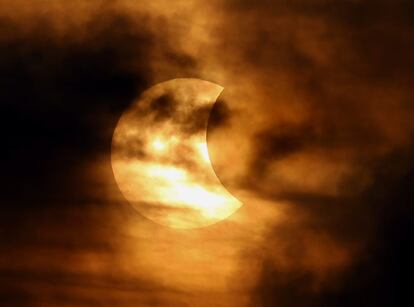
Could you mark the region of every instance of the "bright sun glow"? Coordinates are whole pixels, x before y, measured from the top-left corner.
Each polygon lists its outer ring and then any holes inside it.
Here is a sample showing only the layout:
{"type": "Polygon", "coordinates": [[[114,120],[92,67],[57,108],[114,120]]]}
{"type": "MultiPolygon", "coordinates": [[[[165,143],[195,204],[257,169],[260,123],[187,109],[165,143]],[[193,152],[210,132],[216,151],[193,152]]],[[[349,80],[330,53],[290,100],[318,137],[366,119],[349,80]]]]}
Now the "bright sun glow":
{"type": "Polygon", "coordinates": [[[205,163],[206,162],[210,163],[209,153],[208,152],[207,143],[205,142],[200,142],[196,144],[198,145],[197,146],[198,150],[201,155],[201,156],[205,163]]]}
{"type": "Polygon", "coordinates": [[[168,167],[160,165],[150,165],[150,166],[146,168],[146,172],[150,177],[155,178],[161,181],[166,182],[173,182],[185,180],[187,177],[186,172],[178,168],[174,167],[168,167]]]}
{"type": "Polygon", "coordinates": [[[147,92],[145,101],[133,105],[131,110],[120,121],[114,135],[113,141],[112,164],[116,180],[124,196],[141,212],[146,216],[162,224],[178,228],[190,228],[204,226],[226,218],[241,206],[240,202],[224,189],[211,166],[206,140],[206,130],[189,131],[193,120],[206,121],[209,117],[201,118],[193,115],[199,108],[213,105],[222,88],[214,84],[205,81],[189,79],[182,80],[178,79],[166,83],[155,90],[153,99],[147,92]],[[178,96],[173,100],[177,103],[172,109],[175,113],[174,117],[154,121],[155,116],[147,116],[147,110],[155,112],[150,103],[169,89],[178,96]],[[125,152],[138,153],[125,156],[125,152]]]}
{"type": "Polygon", "coordinates": [[[184,206],[199,210],[202,215],[207,218],[213,218],[221,213],[219,208],[232,200],[227,195],[210,191],[206,188],[191,181],[184,170],[173,167],[167,167],[158,165],[154,165],[146,168],[146,171],[157,184],[159,188],[156,192],[158,198],[168,201],[177,206],[184,206]]]}
{"type": "Polygon", "coordinates": [[[167,143],[165,142],[164,142],[158,138],[157,138],[152,141],[151,146],[152,149],[157,152],[161,152],[165,151],[167,147],[167,143]]]}

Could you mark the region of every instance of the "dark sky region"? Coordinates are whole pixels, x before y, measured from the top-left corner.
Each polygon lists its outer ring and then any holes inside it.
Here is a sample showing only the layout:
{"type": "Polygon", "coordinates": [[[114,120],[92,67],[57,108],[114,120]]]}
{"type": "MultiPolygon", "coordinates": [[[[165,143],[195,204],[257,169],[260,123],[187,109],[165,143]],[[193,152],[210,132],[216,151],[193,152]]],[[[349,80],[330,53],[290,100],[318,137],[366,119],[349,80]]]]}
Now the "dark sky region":
{"type": "Polygon", "coordinates": [[[1,129],[0,258],[0,306],[11,307],[28,306],[100,306],[347,307],[410,306],[412,270],[414,143],[414,2],[406,0],[387,1],[383,0],[268,0],[250,1],[244,0],[68,1],[0,0],[0,125],[1,129]],[[225,186],[245,204],[227,220],[206,228],[177,231],[155,224],[135,211],[122,196],[113,177],[110,158],[112,133],[122,112],[146,89],[159,82],[182,77],[200,78],[222,85],[225,89],[215,110],[208,138],[213,167],[225,186]]]}

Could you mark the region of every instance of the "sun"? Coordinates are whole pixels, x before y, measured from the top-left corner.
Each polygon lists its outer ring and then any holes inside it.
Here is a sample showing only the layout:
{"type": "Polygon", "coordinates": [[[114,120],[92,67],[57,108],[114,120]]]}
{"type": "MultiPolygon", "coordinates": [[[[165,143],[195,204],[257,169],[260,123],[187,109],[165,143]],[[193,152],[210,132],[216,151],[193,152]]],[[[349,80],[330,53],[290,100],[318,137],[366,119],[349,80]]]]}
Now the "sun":
{"type": "Polygon", "coordinates": [[[167,145],[165,141],[160,140],[159,138],[155,138],[151,143],[151,147],[154,151],[159,152],[163,152],[167,149],[167,145]]]}
{"type": "Polygon", "coordinates": [[[124,112],[114,132],[112,148],[112,167],[116,181],[125,198],[143,215],[156,222],[174,228],[196,228],[212,224],[225,219],[243,205],[225,189],[217,178],[210,161],[206,139],[208,113],[200,117],[200,108],[212,107],[223,88],[207,81],[195,79],[175,79],[157,85],[147,91],[124,112]],[[204,125],[205,129],[189,129],[189,127],[199,127],[204,125]]]}

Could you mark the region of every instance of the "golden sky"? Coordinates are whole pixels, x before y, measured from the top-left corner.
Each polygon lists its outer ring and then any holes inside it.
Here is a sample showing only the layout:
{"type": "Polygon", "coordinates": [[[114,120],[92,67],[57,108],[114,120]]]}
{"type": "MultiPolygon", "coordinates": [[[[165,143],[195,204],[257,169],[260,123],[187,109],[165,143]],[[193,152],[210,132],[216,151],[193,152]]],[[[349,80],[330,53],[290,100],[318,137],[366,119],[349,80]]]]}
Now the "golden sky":
{"type": "MultiPolygon", "coordinates": [[[[313,306],[399,306],[409,289],[400,281],[411,275],[404,268],[411,263],[409,244],[412,233],[413,117],[413,4],[409,1],[249,0],[62,1],[0,0],[0,86],[2,123],[2,162],[0,232],[0,306],[161,306],[222,307],[313,306]],[[211,82],[221,88],[210,88],[207,111],[200,118],[191,116],[191,123],[204,129],[175,135],[173,122],[158,119],[162,106],[151,107],[145,117],[122,119],[145,106],[145,90],[176,78],[194,78],[211,82]],[[137,208],[145,202],[195,209],[202,217],[162,215],[160,219],[137,208]],[[127,166],[118,178],[112,154],[114,147],[127,166]],[[205,209],[223,200],[232,209],[221,213],[205,209]],[[139,161],[124,157],[144,152],[139,161]],[[205,226],[193,229],[173,229],[158,223],[183,228],[205,226]],[[137,186],[125,191],[121,187],[132,183],[137,186]],[[205,116],[211,116],[205,131],[205,116]],[[130,132],[140,137],[128,138],[130,132]]],[[[183,107],[198,101],[177,95],[183,107]]]]}

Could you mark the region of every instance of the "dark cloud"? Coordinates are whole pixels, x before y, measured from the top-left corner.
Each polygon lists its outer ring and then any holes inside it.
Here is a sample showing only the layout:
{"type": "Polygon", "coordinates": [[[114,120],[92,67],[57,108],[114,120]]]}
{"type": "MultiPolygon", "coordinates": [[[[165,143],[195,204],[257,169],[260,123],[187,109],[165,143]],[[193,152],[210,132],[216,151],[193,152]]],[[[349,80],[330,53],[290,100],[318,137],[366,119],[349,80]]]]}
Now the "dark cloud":
{"type": "Polygon", "coordinates": [[[194,108],[191,112],[187,112],[179,106],[180,102],[174,97],[173,93],[168,93],[162,95],[151,102],[148,110],[144,110],[144,112],[148,112],[153,118],[155,126],[158,122],[170,121],[177,126],[180,131],[190,136],[206,129],[206,127],[211,109],[211,105],[203,106],[194,108]]]}
{"type": "Polygon", "coordinates": [[[100,12],[100,18],[92,21],[87,25],[88,31],[64,33],[61,38],[53,20],[41,20],[25,31],[9,22],[9,31],[14,31],[10,38],[1,40],[1,58],[0,62],[2,91],[2,130],[8,132],[3,135],[2,141],[3,153],[7,156],[2,161],[5,181],[1,185],[6,187],[7,195],[14,199],[19,195],[29,199],[46,194],[46,190],[55,190],[54,186],[62,180],[62,173],[66,173],[66,177],[70,177],[71,169],[80,162],[81,156],[107,151],[110,143],[110,131],[118,115],[140,89],[147,85],[150,79],[146,65],[153,39],[148,29],[136,32],[131,30],[131,21],[128,17],[105,12],[100,12]],[[143,70],[135,71],[128,66],[134,61],[140,61],[143,70]],[[22,195],[21,190],[26,192],[22,195]]]}
{"type": "MultiPolygon", "coordinates": [[[[288,229],[275,229],[266,242],[269,243],[286,233],[290,236],[290,247],[274,247],[282,253],[292,252],[292,257],[300,258],[309,247],[303,240],[310,231],[317,231],[322,239],[324,232],[339,242],[369,242],[358,254],[353,264],[339,275],[334,283],[315,289],[313,286],[318,278],[314,272],[304,269],[287,271],[268,259],[263,262],[263,272],[255,293],[254,300],[258,300],[261,306],[299,306],[305,304],[309,306],[388,306],[402,304],[409,298],[410,293],[405,281],[411,278],[412,271],[410,270],[412,254],[408,239],[414,234],[411,229],[413,209],[412,205],[413,165],[409,158],[413,149],[407,152],[391,155],[379,164],[375,183],[360,197],[350,200],[346,203],[328,203],[324,201],[317,206],[302,199],[299,202],[310,215],[310,224],[292,226],[288,229]]],[[[326,257],[333,257],[334,248],[326,257]]]]}
{"type": "MultiPolygon", "coordinates": [[[[84,306],[108,306],[115,303],[119,306],[128,306],[132,303],[142,305],[149,304],[152,306],[162,306],[163,302],[154,295],[157,291],[171,292],[174,295],[182,295],[182,293],[165,288],[161,285],[154,284],[147,280],[138,280],[130,276],[124,276],[120,277],[111,275],[95,274],[86,274],[49,271],[40,272],[24,270],[23,271],[3,270],[1,272],[0,285],[7,281],[7,292],[2,289],[0,293],[0,297],[3,297],[2,303],[9,303],[15,306],[35,306],[34,302],[50,305],[57,304],[84,306]],[[56,281],[59,281],[59,285],[60,291],[52,295],[45,297],[38,293],[45,288],[56,288],[56,281]]],[[[178,303],[174,306],[184,306],[178,303]]]]}
{"type": "MultiPolygon", "coordinates": [[[[171,55],[177,51],[168,48],[168,38],[159,37],[153,26],[162,28],[163,24],[141,13],[133,17],[109,7],[98,7],[90,20],[84,24],[63,30],[59,29],[59,23],[54,16],[45,16],[32,20],[13,20],[2,17],[2,28],[0,34],[0,69],[2,73],[0,78],[2,103],[1,108],[2,119],[0,128],[5,132],[1,140],[4,149],[2,185],[6,190],[1,197],[16,200],[21,197],[28,201],[45,203],[44,196],[59,193],[66,193],[72,183],[78,189],[76,179],[80,163],[96,155],[109,153],[113,129],[123,109],[144,89],[154,81],[150,64],[156,54],[154,50],[160,46],[171,55]]],[[[174,66],[174,59],[168,59],[170,65],[174,66]]]]}
{"type": "Polygon", "coordinates": [[[149,112],[155,113],[154,116],[154,120],[155,122],[167,120],[171,119],[175,114],[176,110],[176,102],[174,99],[174,97],[168,94],[164,94],[157,98],[152,101],[150,105],[150,110],[149,112]]]}
{"type": "Polygon", "coordinates": [[[237,51],[247,73],[258,75],[252,95],[256,103],[245,107],[252,113],[260,107],[269,112],[269,117],[251,123],[252,131],[250,139],[252,153],[248,160],[250,166],[244,174],[244,186],[275,202],[287,202],[289,206],[289,221],[270,230],[259,249],[250,253],[254,255],[263,254],[262,273],[252,300],[252,306],[385,306],[400,305],[410,296],[405,281],[411,276],[408,239],[413,234],[408,225],[412,224],[412,160],[414,128],[409,119],[413,116],[414,97],[409,85],[413,79],[412,58],[414,26],[410,1],[311,1],[229,1],[226,5],[229,21],[226,25],[223,47],[237,51]],[[346,257],[339,252],[337,256],[343,263],[332,262],[337,251],[348,251],[346,257]],[[294,110],[288,116],[283,115],[284,110],[294,110]],[[293,94],[283,96],[282,91],[293,94]]]}
{"type": "MultiPolygon", "coordinates": [[[[164,76],[154,76],[151,64],[155,57],[160,61],[166,60],[171,67],[181,66],[183,71],[191,70],[195,62],[187,54],[177,54],[177,50],[170,46],[169,37],[158,35],[165,32],[166,24],[140,12],[133,16],[110,5],[97,5],[86,13],[74,3],[75,8],[68,6],[68,14],[72,14],[73,23],[68,23],[58,10],[47,15],[36,10],[30,17],[0,7],[0,81],[1,146],[0,247],[0,306],[68,305],[87,306],[108,305],[127,306],[132,300],[139,304],[155,306],[160,304],[153,294],[141,297],[140,292],[150,293],[154,288],[148,280],[135,280],[110,268],[115,264],[118,254],[114,251],[121,237],[120,229],[113,222],[113,217],[124,212],[118,190],[114,194],[118,199],[111,199],[107,191],[115,188],[102,179],[102,172],[112,180],[109,157],[113,130],[121,113],[140,92],[164,76]],[[110,269],[96,274],[89,271],[95,260],[110,269]],[[93,169],[101,158],[106,168],[99,171],[93,169]],[[168,55],[168,59],[158,52],[158,48],[168,55]],[[80,273],[86,267],[86,274],[80,273]],[[114,290],[108,296],[108,289],[114,290]],[[84,262],[83,257],[91,259],[84,262]]],[[[154,285],[160,291],[168,291],[159,285],[154,285]]]]}
{"type": "Polygon", "coordinates": [[[282,159],[290,154],[296,153],[302,150],[306,146],[311,146],[312,143],[315,143],[315,133],[311,127],[295,127],[277,127],[271,131],[266,131],[258,133],[255,137],[255,142],[257,142],[254,147],[257,152],[254,155],[256,159],[252,163],[252,172],[259,174],[266,170],[266,164],[278,159],[282,159]]]}
{"type": "Polygon", "coordinates": [[[365,86],[375,83],[388,86],[408,87],[412,76],[411,69],[412,57],[409,53],[413,46],[413,41],[410,37],[412,33],[411,10],[412,5],[410,1],[401,0],[391,3],[385,1],[262,1],[255,3],[248,1],[230,1],[226,5],[229,11],[229,20],[237,25],[227,24],[226,34],[226,43],[224,48],[234,45],[246,62],[260,69],[265,76],[269,77],[268,73],[284,72],[293,78],[302,91],[305,86],[324,88],[328,86],[348,86],[349,91],[353,84],[361,83],[365,86]],[[254,27],[250,26],[252,22],[256,23],[254,27]],[[237,31],[244,35],[236,35],[237,31]]]}
{"type": "Polygon", "coordinates": [[[231,120],[232,116],[236,111],[236,110],[230,108],[228,104],[225,99],[219,97],[210,112],[208,122],[208,129],[207,133],[212,132],[216,129],[225,125],[230,125],[231,120]]]}

